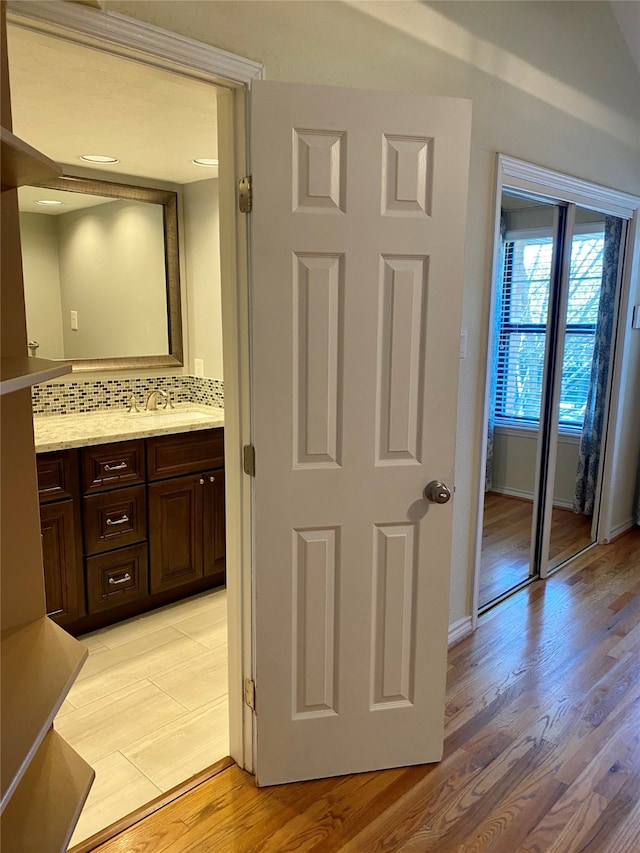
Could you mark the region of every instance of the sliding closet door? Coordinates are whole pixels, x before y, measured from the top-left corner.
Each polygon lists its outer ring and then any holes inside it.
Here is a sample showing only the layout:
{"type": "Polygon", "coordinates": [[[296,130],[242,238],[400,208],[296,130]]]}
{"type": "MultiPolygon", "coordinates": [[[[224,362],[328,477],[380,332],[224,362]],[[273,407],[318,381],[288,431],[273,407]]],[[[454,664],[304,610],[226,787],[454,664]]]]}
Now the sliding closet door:
{"type": "Polygon", "coordinates": [[[554,256],[554,225],[557,215],[553,204],[503,191],[501,202],[500,261],[496,286],[496,306],[494,317],[493,369],[480,582],[480,607],[484,606],[530,579],[535,573],[532,557],[535,499],[537,483],[537,462],[540,454],[539,441],[549,306],[554,256]]]}
{"type": "Polygon", "coordinates": [[[493,362],[479,595],[481,610],[519,586],[556,568],[594,542],[599,496],[603,439],[609,402],[612,353],[619,292],[620,259],[625,229],[623,220],[569,204],[558,204],[515,192],[503,191],[492,357],[493,362]]]}
{"type": "Polygon", "coordinates": [[[619,291],[621,247],[624,234],[624,221],[577,206],[571,241],[568,294],[560,331],[564,334],[561,388],[558,417],[555,425],[555,464],[549,545],[547,564],[549,569],[557,567],[595,541],[595,522],[599,500],[603,440],[609,401],[612,356],[619,291]]]}

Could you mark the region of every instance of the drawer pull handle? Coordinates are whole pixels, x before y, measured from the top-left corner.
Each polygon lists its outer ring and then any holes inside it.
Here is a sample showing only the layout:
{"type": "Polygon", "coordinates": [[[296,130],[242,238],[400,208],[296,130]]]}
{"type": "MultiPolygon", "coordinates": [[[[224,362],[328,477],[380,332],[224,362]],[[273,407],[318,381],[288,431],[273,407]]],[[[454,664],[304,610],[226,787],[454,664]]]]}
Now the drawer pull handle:
{"type": "Polygon", "coordinates": [[[124,469],[128,467],[126,461],[123,461],[115,465],[113,465],[106,463],[103,468],[107,471],[115,471],[124,469]]]}
{"type": "Polygon", "coordinates": [[[131,580],[131,575],[127,572],[121,578],[117,579],[110,577],[108,581],[110,585],[116,585],[124,583],[131,580]]]}
{"type": "Polygon", "coordinates": [[[106,524],[112,526],[119,525],[125,523],[129,521],[129,517],[125,514],[119,519],[114,520],[110,518],[106,518],[106,524]]]}
{"type": "Polygon", "coordinates": [[[214,483],[215,481],[215,477],[213,476],[209,476],[209,479],[210,483],[214,483]]]}

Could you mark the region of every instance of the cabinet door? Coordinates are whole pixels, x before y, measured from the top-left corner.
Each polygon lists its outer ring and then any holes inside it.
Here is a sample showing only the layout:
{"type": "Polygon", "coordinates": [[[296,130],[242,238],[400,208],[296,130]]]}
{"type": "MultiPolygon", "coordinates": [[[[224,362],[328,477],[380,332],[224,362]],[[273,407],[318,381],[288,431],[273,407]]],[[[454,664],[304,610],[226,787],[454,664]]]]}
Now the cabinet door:
{"type": "Polygon", "coordinates": [[[156,593],[203,577],[203,555],[202,536],[203,500],[205,479],[203,475],[193,475],[150,484],[148,490],[149,545],[150,567],[150,592],[156,593]]]}
{"type": "Polygon", "coordinates": [[[204,574],[208,576],[215,575],[217,584],[223,584],[225,580],[225,492],[224,469],[209,471],[205,473],[203,529],[204,549],[204,574]]]}
{"type": "Polygon", "coordinates": [[[39,499],[41,504],[67,499],[73,499],[78,493],[79,484],[78,473],[78,455],[76,450],[61,450],[36,455],[39,499]]]}
{"type": "Polygon", "coordinates": [[[40,510],[46,605],[47,614],[62,626],[82,614],[83,608],[79,607],[78,581],[79,565],[77,556],[75,518],[72,500],[42,506],[40,510]]]}

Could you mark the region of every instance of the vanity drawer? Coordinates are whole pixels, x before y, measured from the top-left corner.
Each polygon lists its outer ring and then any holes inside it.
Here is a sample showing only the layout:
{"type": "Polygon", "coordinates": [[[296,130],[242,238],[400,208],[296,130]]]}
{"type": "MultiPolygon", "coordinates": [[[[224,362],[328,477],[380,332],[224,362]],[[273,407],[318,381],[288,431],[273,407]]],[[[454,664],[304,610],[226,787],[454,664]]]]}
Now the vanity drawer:
{"type": "Polygon", "coordinates": [[[78,486],[78,470],[77,451],[73,450],[55,451],[37,455],[37,475],[39,499],[41,504],[59,500],[73,498],[77,492],[78,486]]]}
{"type": "Polygon", "coordinates": [[[199,472],[214,468],[222,468],[224,464],[224,433],[223,428],[206,429],[181,434],[157,436],[147,440],[147,474],[150,481],[199,472]]]}
{"type": "Polygon", "coordinates": [[[82,449],[82,481],[84,494],[120,487],[144,483],[144,440],[134,440],[90,447],[82,449]]]}
{"type": "Polygon", "coordinates": [[[146,543],[87,558],[86,571],[88,613],[96,613],[147,596],[148,592],[148,561],[146,543]]]}
{"type": "Polygon", "coordinates": [[[134,486],[109,492],[86,496],[84,500],[84,516],[85,554],[91,555],[141,542],[146,539],[146,495],[144,486],[134,486]]]}

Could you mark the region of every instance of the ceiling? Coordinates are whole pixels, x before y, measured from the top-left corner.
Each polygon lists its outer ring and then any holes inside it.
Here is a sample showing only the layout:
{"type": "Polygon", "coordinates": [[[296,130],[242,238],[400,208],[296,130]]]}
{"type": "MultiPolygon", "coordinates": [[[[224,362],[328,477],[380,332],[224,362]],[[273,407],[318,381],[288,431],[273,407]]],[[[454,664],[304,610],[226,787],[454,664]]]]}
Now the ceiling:
{"type": "Polygon", "coordinates": [[[120,161],[114,166],[90,166],[106,175],[110,172],[183,184],[218,176],[216,167],[204,167],[191,163],[194,158],[217,158],[217,117],[215,88],[211,85],[83,46],[14,26],[8,26],[8,51],[14,132],[55,161],[81,168],[88,165],[77,159],[83,154],[102,154],[117,157],[120,161]]]}
{"type": "Polygon", "coordinates": [[[640,72],[640,2],[637,0],[611,0],[611,4],[613,11],[632,56],[640,72]]]}

